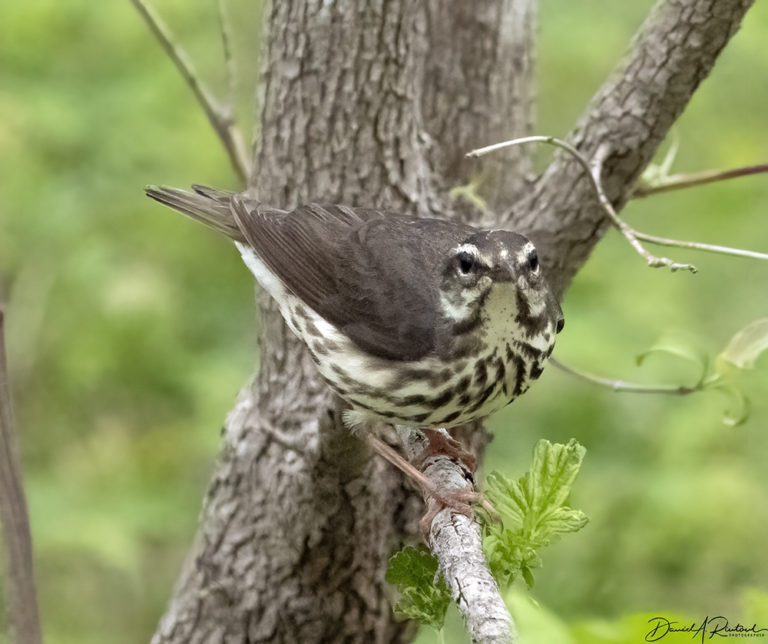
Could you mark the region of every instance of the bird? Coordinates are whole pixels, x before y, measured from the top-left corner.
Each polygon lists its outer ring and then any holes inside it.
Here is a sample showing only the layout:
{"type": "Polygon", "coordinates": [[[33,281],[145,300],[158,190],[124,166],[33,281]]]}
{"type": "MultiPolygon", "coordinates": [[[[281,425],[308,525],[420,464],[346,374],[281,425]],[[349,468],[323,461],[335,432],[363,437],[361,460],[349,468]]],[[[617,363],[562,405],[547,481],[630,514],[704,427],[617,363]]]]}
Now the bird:
{"type": "Polygon", "coordinates": [[[448,428],[486,417],[521,396],[540,375],[565,321],[558,299],[545,278],[534,244],[527,237],[509,230],[484,229],[438,218],[421,218],[378,209],[330,204],[307,203],[290,211],[269,207],[249,195],[193,185],[191,191],[148,185],[146,195],[232,238],[250,272],[275,301],[290,330],[305,344],[323,379],[348,406],[342,420],[353,430],[378,422],[428,429],[448,428]]]}

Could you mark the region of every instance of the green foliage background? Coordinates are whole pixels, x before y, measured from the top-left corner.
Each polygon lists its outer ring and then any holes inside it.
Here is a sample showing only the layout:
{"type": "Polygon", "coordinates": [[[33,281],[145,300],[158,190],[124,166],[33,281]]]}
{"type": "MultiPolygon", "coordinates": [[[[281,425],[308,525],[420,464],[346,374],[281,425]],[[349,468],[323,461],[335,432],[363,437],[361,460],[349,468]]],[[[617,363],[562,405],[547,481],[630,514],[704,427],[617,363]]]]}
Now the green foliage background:
{"type": "MultiPolygon", "coordinates": [[[[157,622],[194,531],[201,499],[215,459],[222,421],[257,360],[252,282],[232,248],[222,239],[147,201],[141,192],[145,183],[234,185],[225,155],[183,83],[127,2],[33,0],[0,4],[0,268],[9,302],[8,342],[33,525],[44,624],[49,643],[145,642],[157,622]]],[[[572,502],[591,517],[588,527],[547,550],[533,593],[543,608],[530,607],[522,596],[513,602],[530,641],[625,641],[636,641],[644,634],[642,613],[743,616],[765,599],[758,591],[768,578],[768,505],[764,503],[768,480],[768,367],[764,358],[743,385],[755,403],[750,422],[734,430],[719,422],[726,401],[712,394],[684,398],[617,395],[549,369],[532,392],[491,421],[497,433],[486,466],[518,477],[528,466],[533,446],[541,436],[562,443],[574,436],[589,449],[572,502]],[[595,624],[614,639],[596,640],[595,624]]],[[[637,369],[633,359],[668,329],[686,329],[715,354],[745,322],[768,315],[768,264],[670,250],[675,258],[695,261],[701,272],[695,276],[649,270],[612,231],[574,282],[563,304],[567,322],[556,353],[563,362],[611,375],[651,382],[687,380],[686,366],[656,358],[637,369]]],[[[681,147],[673,170],[690,171],[765,162],[768,138],[767,4],[758,3],[676,127],[681,147]]],[[[563,136],[612,67],[651,5],[650,1],[542,0],[539,60],[539,132],[563,136]]],[[[768,178],[759,176],[633,202],[623,213],[641,229],[666,235],[768,251],[768,178]]],[[[194,7],[180,0],[156,2],[215,89],[224,91],[214,3],[194,7]]],[[[252,122],[259,17],[246,0],[232,2],[243,81],[240,100],[246,120],[252,122]]]]}

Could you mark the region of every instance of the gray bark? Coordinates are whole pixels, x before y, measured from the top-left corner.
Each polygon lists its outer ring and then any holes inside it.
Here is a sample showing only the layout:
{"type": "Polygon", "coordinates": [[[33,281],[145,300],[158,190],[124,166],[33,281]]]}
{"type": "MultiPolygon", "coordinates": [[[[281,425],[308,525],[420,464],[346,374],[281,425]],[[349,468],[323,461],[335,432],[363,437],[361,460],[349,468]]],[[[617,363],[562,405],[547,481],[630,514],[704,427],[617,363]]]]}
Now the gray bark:
{"type": "Polygon", "coordinates": [[[33,552],[28,510],[19,453],[6,356],[5,337],[5,318],[4,303],[0,300],[0,550],[3,550],[6,606],[11,642],[15,644],[40,644],[42,640],[33,563],[33,552]]]}
{"type": "MultiPolygon", "coordinates": [[[[375,0],[363,6],[305,0],[273,2],[266,45],[260,140],[255,151],[256,169],[250,185],[263,201],[286,208],[308,200],[331,201],[454,217],[478,217],[446,197],[448,189],[481,171],[490,205],[507,208],[498,220],[537,235],[550,274],[563,290],[606,229],[606,221],[575,164],[558,155],[547,171],[530,186],[525,180],[527,160],[518,149],[507,158],[515,172],[502,173],[497,159],[482,168],[467,165],[460,156],[470,148],[527,132],[531,121],[533,0],[481,0],[475,3],[404,0],[375,0]],[[467,16],[465,21],[450,21],[448,7],[467,16]]],[[[261,297],[261,363],[257,378],[244,389],[228,420],[220,459],[204,504],[199,531],[153,642],[409,642],[414,628],[394,620],[382,574],[392,549],[414,536],[423,505],[394,469],[371,457],[364,444],[340,426],[338,411],[302,347],[285,327],[273,303],[261,297]]],[[[751,3],[744,0],[664,0],[654,10],[634,40],[626,63],[606,82],[585,111],[570,139],[589,157],[601,148],[607,194],[619,205],[739,23],[751,3]]],[[[484,444],[485,433],[467,432],[477,448],[484,444]]]]}

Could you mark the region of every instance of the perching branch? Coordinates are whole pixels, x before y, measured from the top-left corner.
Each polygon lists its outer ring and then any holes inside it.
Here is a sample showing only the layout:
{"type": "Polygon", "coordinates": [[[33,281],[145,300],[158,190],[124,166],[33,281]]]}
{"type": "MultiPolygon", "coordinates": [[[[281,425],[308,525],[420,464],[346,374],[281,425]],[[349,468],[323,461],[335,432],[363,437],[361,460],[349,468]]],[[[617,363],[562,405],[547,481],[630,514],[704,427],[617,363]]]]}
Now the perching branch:
{"type": "MultiPolygon", "coordinates": [[[[473,150],[465,156],[475,158],[507,147],[529,143],[545,143],[564,149],[575,158],[585,171],[604,211],[632,246],[648,263],[652,267],[668,266],[673,271],[681,269],[688,270],[695,273],[697,269],[694,265],[676,263],[665,257],[660,258],[649,253],[642,245],[640,241],[666,246],[686,248],[709,252],[764,260],[768,260],[768,254],[741,249],[690,241],[669,239],[643,233],[632,228],[618,215],[608,199],[602,186],[601,179],[602,161],[598,158],[597,162],[591,165],[585,157],[569,143],[551,136],[531,136],[510,140],[473,150]]],[[[763,166],[753,166],[753,168],[760,168],[763,166]]]]}
{"type": "Polygon", "coordinates": [[[16,441],[15,426],[11,402],[11,394],[7,368],[4,335],[4,309],[0,302],[0,520],[6,558],[6,598],[9,621],[12,631],[11,642],[18,644],[40,644],[42,640],[34,578],[31,538],[27,505],[24,491],[16,441]]]}
{"type": "MultiPolygon", "coordinates": [[[[220,105],[200,78],[185,50],[178,44],[173,34],[154,9],[146,0],[130,0],[143,18],[192,91],[226,150],[233,168],[243,183],[247,182],[250,172],[250,165],[242,135],[234,121],[231,108],[220,105]]],[[[229,61],[228,48],[228,40],[222,27],[222,35],[226,43],[225,56],[229,61]]]]}
{"type": "Polygon", "coordinates": [[[768,172],[768,164],[759,164],[726,170],[710,170],[693,173],[678,174],[670,175],[652,182],[640,182],[631,193],[631,198],[642,198],[664,192],[698,186],[720,181],[768,172]]]}
{"type": "MultiPolygon", "coordinates": [[[[468,633],[472,641],[483,644],[515,644],[518,640],[516,629],[502,597],[497,583],[491,574],[482,547],[481,533],[479,524],[467,516],[449,508],[445,508],[432,515],[438,501],[427,496],[428,515],[433,517],[428,529],[428,544],[439,563],[439,569],[454,601],[463,615],[468,633]]],[[[432,456],[422,463],[421,470],[437,489],[474,492],[472,473],[467,470],[464,465],[445,455],[440,454],[432,456]]],[[[414,462],[422,461],[425,445],[423,432],[398,426],[399,433],[403,441],[410,460],[414,462]]]]}
{"type": "MultiPolygon", "coordinates": [[[[455,602],[462,613],[472,641],[484,644],[514,644],[517,640],[516,629],[483,553],[480,527],[471,517],[445,506],[429,492],[430,488],[444,494],[453,493],[471,498],[476,496],[472,472],[461,462],[445,454],[431,454],[424,460],[428,442],[421,430],[399,425],[397,429],[409,459],[404,464],[394,449],[372,434],[368,434],[368,442],[377,453],[400,469],[406,470],[411,479],[420,483],[428,511],[421,523],[428,545],[438,561],[438,568],[455,602]],[[419,463],[420,469],[412,464],[419,463]]],[[[446,430],[440,430],[448,441],[452,440],[446,430]]]]}

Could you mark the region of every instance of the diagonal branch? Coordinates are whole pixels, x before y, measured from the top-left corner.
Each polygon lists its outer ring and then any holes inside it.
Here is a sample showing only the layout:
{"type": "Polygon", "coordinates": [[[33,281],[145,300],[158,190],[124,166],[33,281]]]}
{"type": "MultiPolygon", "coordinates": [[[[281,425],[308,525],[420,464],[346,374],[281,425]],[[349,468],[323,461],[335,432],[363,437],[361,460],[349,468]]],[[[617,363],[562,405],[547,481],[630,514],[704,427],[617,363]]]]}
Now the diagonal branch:
{"type": "MultiPolygon", "coordinates": [[[[590,102],[575,128],[566,140],[586,158],[595,158],[599,150],[602,161],[601,182],[609,201],[618,213],[626,202],[636,181],[701,82],[712,70],[719,54],[736,31],[753,0],[660,0],[634,38],[625,61],[608,79],[590,102]]],[[[551,279],[563,291],[609,226],[610,220],[591,195],[592,188],[581,180],[582,167],[564,153],[558,153],[528,196],[512,206],[501,219],[508,224],[535,237],[551,279]]]]}
{"type": "MultiPolygon", "coordinates": [[[[670,247],[676,247],[761,260],[768,260],[768,254],[742,249],[685,240],[678,240],[651,235],[635,230],[619,217],[606,195],[601,183],[601,163],[596,163],[591,166],[585,157],[577,150],[566,142],[551,136],[529,136],[502,142],[473,150],[465,156],[475,158],[509,147],[529,143],[542,143],[554,145],[568,152],[581,165],[590,181],[600,204],[606,214],[632,246],[648,263],[652,267],[666,266],[674,270],[682,269],[696,272],[696,268],[691,264],[679,264],[665,257],[658,257],[648,252],[639,241],[670,247]]],[[[763,171],[756,169],[753,173],[763,171]]]]}
{"type": "MultiPolygon", "coordinates": [[[[438,507],[435,499],[428,497],[426,501],[432,519],[429,525],[427,539],[429,547],[439,562],[439,570],[456,604],[463,615],[467,629],[472,641],[484,644],[513,644],[518,641],[516,628],[502,597],[497,583],[490,571],[482,547],[482,538],[479,524],[469,517],[449,508],[445,508],[433,514],[438,507]]],[[[436,489],[474,493],[473,475],[459,462],[442,454],[436,454],[422,462],[421,470],[436,489]]],[[[426,449],[423,432],[405,427],[397,427],[411,461],[421,462],[426,449]]]]}
{"type": "Polygon", "coordinates": [[[768,164],[760,164],[724,170],[708,170],[700,172],[670,175],[653,182],[639,182],[631,194],[631,198],[643,198],[660,193],[708,184],[714,182],[768,172],[768,164]]]}
{"type": "MultiPolygon", "coordinates": [[[[639,255],[643,257],[651,267],[667,266],[674,271],[680,269],[696,272],[696,268],[690,264],[679,264],[665,257],[657,257],[648,252],[639,241],[640,234],[629,226],[616,212],[607,197],[602,187],[600,178],[602,165],[599,161],[591,168],[587,159],[572,146],[566,142],[551,136],[531,136],[498,143],[468,152],[467,157],[477,158],[485,154],[511,146],[527,143],[544,143],[553,145],[567,151],[583,168],[605,213],[639,255]]],[[[677,245],[689,242],[681,242],[677,245]]]]}
{"type": "MultiPolygon", "coordinates": [[[[186,52],[178,43],[173,34],[154,9],[146,0],[130,0],[145,21],[194,94],[229,156],[233,168],[242,182],[246,183],[250,173],[250,165],[242,135],[234,121],[231,106],[226,107],[219,104],[202,80],[186,52]]],[[[228,48],[225,53],[230,71],[230,57],[227,53],[228,48]]],[[[222,27],[222,35],[228,47],[228,41],[222,27]]]]}
{"type": "Polygon", "coordinates": [[[11,403],[11,395],[6,360],[4,333],[4,310],[0,302],[0,525],[6,553],[7,572],[6,583],[7,608],[12,631],[11,641],[20,644],[39,644],[42,640],[34,578],[32,547],[28,513],[16,443],[15,426],[11,403]]]}

